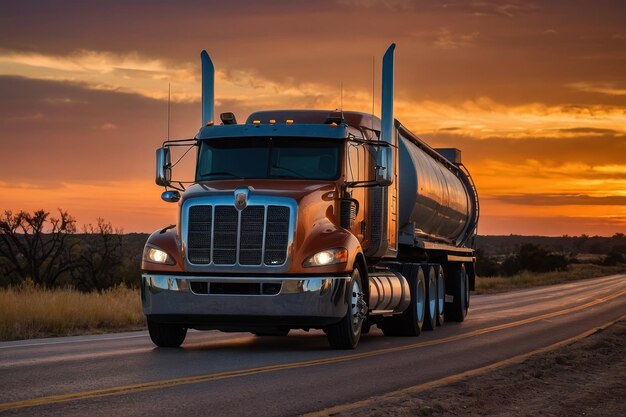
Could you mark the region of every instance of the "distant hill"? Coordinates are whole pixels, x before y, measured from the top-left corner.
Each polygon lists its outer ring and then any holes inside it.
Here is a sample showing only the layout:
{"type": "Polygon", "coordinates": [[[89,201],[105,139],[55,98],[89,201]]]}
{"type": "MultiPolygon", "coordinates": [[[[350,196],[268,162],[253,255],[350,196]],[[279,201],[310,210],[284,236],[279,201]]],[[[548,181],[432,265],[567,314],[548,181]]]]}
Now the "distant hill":
{"type": "Polygon", "coordinates": [[[590,236],[562,236],[558,237],[510,235],[506,236],[477,236],[477,248],[482,250],[487,255],[506,255],[517,251],[522,244],[529,243],[536,244],[551,252],[558,252],[568,254],[579,254],[583,253],[600,254],[607,254],[611,252],[620,252],[626,254],[626,236],[622,233],[616,233],[613,237],[590,236]]]}

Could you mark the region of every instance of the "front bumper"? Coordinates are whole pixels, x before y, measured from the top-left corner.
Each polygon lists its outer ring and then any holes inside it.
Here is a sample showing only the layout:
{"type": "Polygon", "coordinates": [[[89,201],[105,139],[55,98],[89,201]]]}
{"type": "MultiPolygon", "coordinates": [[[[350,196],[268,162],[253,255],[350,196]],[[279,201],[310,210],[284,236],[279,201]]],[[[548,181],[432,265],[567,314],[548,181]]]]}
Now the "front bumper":
{"type": "Polygon", "coordinates": [[[322,327],[340,320],[346,314],[348,307],[346,291],[350,280],[350,276],[262,277],[235,277],[189,276],[143,273],[141,290],[143,312],[149,319],[160,322],[175,323],[186,327],[202,329],[240,329],[279,326],[292,328],[309,327],[322,327]],[[258,293],[250,290],[255,288],[259,288],[258,293]]]}

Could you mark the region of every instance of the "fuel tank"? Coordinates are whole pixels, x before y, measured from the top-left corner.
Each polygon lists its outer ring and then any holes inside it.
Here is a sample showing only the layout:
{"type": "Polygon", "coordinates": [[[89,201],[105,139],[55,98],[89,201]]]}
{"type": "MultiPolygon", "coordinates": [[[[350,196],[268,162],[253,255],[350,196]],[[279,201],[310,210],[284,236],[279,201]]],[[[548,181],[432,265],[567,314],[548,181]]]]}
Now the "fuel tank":
{"type": "Polygon", "coordinates": [[[458,166],[459,161],[449,161],[408,132],[399,128],[398,133],[399,176],[399,233],[404,236],[413,236],[415,240],[424,239],[459,244],[463,242],[469,233],[473,232],[474,226],[473,222],[477,215],[477,206],[471,181],[458,166]]]}

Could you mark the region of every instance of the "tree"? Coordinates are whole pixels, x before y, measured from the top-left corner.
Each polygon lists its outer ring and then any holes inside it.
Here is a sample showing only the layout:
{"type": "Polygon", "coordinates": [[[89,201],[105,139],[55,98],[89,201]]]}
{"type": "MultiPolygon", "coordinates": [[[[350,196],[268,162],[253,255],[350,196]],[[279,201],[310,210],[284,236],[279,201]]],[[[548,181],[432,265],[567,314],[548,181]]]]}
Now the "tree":
{"type": "Polygon", "coordinates": [[[71,269],[70,252],[75,243],[68,238],[76,231],[75,219],[67,212],[59,209],[59,217],[50,217],[50,213],[43,210],[39,210],[32,213],[21,211],[16,214],[6,210],[0,218],[0,257],[4,271],[10,278],[10,283],[18,283],[28,278],[32,279],[35,284],[49,288],[55,285],[60,276],[71,269]]]}
{"type": "Polygon", "coordinates": [[[558,270],[566,270],[568,263],[565,256],[558,254],[550,253],[541,246],[529,243],[521,246],[517,257],[520,270],[527,270],[533,272],[546,272],[558,270]]]}
{"type": "Polygon", "coordinates": [[[91,224],[84,226],[84,234],[81,244],[77,249],[78,253],[74,262],[74,267],[71,272],[75,286],[81,291],[101,291],[121,283],[120,268],[123,262],[122,243],[122,236],[121,231],[113,229],[112,224],[98,217],[96,227],[91,224]]]}
{"type": "Polygon", "coordinates": [[[483,249],[478,249],[476,252],[476,272],[478,276],[485,277],[491,277],[499,275],[499,266],[495,260],[484,253],[483,249]]]}

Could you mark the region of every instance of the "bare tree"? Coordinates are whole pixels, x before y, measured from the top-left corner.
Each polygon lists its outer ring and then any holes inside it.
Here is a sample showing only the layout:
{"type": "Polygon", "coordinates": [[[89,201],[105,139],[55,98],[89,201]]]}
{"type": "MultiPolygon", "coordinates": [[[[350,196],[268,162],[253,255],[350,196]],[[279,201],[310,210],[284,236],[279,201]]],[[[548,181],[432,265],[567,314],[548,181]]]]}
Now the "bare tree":
{"type": "Polygon", "coordinates": [[[52,288],[63,273],[68,272],[72,267],[70,260],[70,252],[75,242],[71,242],[69,238],[76,230],[75,219],[66,211],[59,209],[59,217],[50,217],[50,213],[43,210],[39,210],[32,213],[21,211],[16,214],[6,210],[0,218],[0,255],[4,271],[11,279],[12,284],[30,278],[38,285],[52,288]]]}
{"type": "Polygon", "coordinates": [[[122,234],[120,230],[114,230],[112,224],[98,217],[96,227],[91,224],[84,226],[83,230],[85,235],[78,250],[79,254],[75,262],[75,266],[72,270],[72,275],[77,288],[84,291],[103,290],[119,284],[122,280],[119,275],[123,257],[122,250],[122,234]]]}

